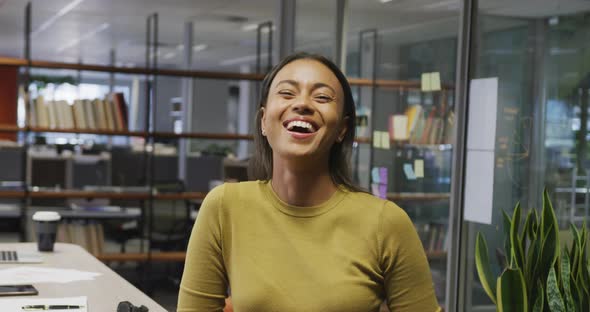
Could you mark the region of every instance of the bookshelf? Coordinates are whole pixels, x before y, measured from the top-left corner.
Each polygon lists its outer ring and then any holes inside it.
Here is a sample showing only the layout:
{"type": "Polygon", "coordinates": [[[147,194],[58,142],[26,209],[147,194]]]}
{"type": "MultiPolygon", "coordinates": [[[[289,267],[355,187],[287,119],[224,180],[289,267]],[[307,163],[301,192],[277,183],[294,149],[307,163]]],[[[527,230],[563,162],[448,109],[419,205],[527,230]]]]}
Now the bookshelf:
{"type": "MultiPolygon", "coordinates": [[[[149,201],[158,200],[199,200],[205,197],[207,193],[199,192],[165,193],[155,194],[131,192],[103,192],[62,189],[57,191],[0,191],[0,198],[41,199],[63,199],[82,198],[89,199],[100,198],[105,199],[149,201]]],[[[167,139],[200,139],[223,140],[253,140],[253,136],[245,134],[211,133],[186,133],[84,129],[73,129],[38,127],[20,127],[8,124],[0,124],[0,132],[15,133],[21,132],[34,133],[52,133],[91,134],[105,136],[116,136],[167,139]]],[[[50,62],[42,61],[31,61],[29,65],[33,68],[66,69],[120,73],[188,77],[192,78],[261,80],[264,76],[256,74],[228,73],[218,73],[198,71],[176,70],[160,70],[141,68],[131,68],[97,65],[50,62]]],[[[123,254],[99,255],[99,259],[106,261],[145,261],[149,259],[157,261],[181,261],[185,255],[175,254],[170,254],[163,252],[154,257],[155,253],[123,254]]],[[[393,90],[418,90],[420,86],[419,82],[403,81],[392,81],[351,78],[350,83],[354,86],[368,86],[393,90]]],[[[398,193],[390,192],[386,194],[389,200],[402,202],[415,201],[433,201],[448,200],[449,193],[398,193]]],[[[402,148],[406,147],[414,148],[437,149],[439,144],[415,144],[408,141],[398,141],[391,139],[390,142],[393,147],[402,148]]],[[[0,65],[23,67],[28,65],[25,59],[0,57],[0,65]]],[[[439,260],[447,256],[445,252],[427,252],[428,259],[439,260]]],[[[356,137],[355,142],[362,144],[372,144],[372,137],[356,137]]]]}
{"type": "MultiPolygon", "coordinates": [[[[168,69],[160,69],[157,65],[157,46],[152,47],[148,41],[146,60],[150,60],[149,53],[154,53],[153,60],[145,62],[149,65],[143,68],[137,67],[131,68],[105,65],[57,62],[20,58],[0,57],[0,66],[9,66],[26,69],[24,82],[27,82],[31,68],[70,70],[122,74],[144,75],[151,84],[150,88],[155,93],[157,89],[157,77],[164,76],[170,77],[227,80],[237,80],[260,81],[264,78],[263,74],[220,72],[168,69]]],[[[148,232],[146,236],[150,237],[153,220],[153,201],[172,200],[201,200],[206,196],[206,192],[192,192],[156,193],[153,179],[154,169],[152,161],[143,171],[148,178],[145,182],[149,192],[118,192],[88,191],[72,189],[46,190],[48,189],[37,190],[27,187],[22,190],[10,190],[0,191],[0,198],[22,199],[26,209],[29,199],[103,199],[141,201],[143,213],[147,212],[148,232]]],[[[24,127],[19,127],[13,124],[0,124],[0,133],[24,133],[25,137],[30,134],[47,133],[87,134],[102,136],[138,137],[145,139],[144,146],[154,143],[158,139],[173,139],[222,140],[253,141],[253,136],[249,134],[207,133],[184,133],[149,131],[141,131],[40,127],[28,125],[24,127]]],[[[114,261],[183,261],[185,255],[181,252],[153,252],[149,249],[144,253],[98,254],[98,258],[105,262],[114,261]]],[[[422,84],[418,81],[348,78],[351,86],[376,88],[395,92],[420,91],[422,84]]],[[[445,201],[449,199],[449,194],[442,192],[387,192],[386,196],[389,200],[409,202],[428,202],[445,201]]],[[[440,145],[388,139],[391,145],[397,149],[416,148],[437,150],[440,145]]],[[[446,259],[446,252],[438,251],[427,251],[428,258],[435,261],[446,259]]],[[[368,145],[373,150],[373,137],[357,137],[355,141],[360,144],[368,145]]],[[[146,115],[157,106],[153,96],[145,102],[146,115]]],[[[154,116],[146,119],[144,129],[152,129],[155,124],[154,116]]],[[[451,90],[454,86],[446,84],[441,86],[445,90],[451,90]]],[[[145,151],[146,158],[153,157],[153,152],[145,151]]],[[[25,51],[25,55],[29,56],[31,51],[25,51]]],[[[25,42],[31,43],[28,35],[25,42]]],[[[25,144],[25,154],[29,145],[25,144]]]]}

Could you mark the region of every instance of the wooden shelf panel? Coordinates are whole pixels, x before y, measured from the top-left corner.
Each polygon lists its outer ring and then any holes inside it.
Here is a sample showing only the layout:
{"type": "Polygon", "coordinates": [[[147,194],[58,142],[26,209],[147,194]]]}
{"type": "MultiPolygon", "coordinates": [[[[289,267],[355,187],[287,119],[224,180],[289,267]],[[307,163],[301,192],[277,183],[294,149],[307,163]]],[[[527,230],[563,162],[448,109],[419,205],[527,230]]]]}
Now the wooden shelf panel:
{"type": "Polygon", "coordinates": [[[155,138],[177,138],[204,139],[227,140],[253,140],[253,135],[235,134],[213,133],[183,133],[161,132],[156,132],[153,134],[155,138]]]}
{"type": "Polygon", "coordinates": [[[64,133],[87,134],[107,135],[116,136],[129,136],[146,137],[149,133],[142,131],[118,131],[110,130],[88,129],[71,129],[49,128],[36,127],[32,127],[27,130],[33,132],[41,132],[64,133]]]}
{"type": "Polygon", "coordinates": [[[106,253],[95,256],[100,260],[104,262],[121,261],[123,262],[128,261],[133,261],[144,262],[149,260],[157,262],[184,262],[186,256],[186,252],[152,252],[150,256],[148,253],[106,253]]]}
{"type": "Polygon", "coordinates": [[[94,198],[117,199],[142,200],[149,199],[149,194],[137,192],[138,193],[130,192],[102,192],[88,191],[66,190],[61,191],[33,191],[28,193],[31,198],[43,198],[50,199],[54,198],[58,199],[71,198],[94,198]]]}
{"type": "Polygon", "coordinates": [[[395,201],[427,201],[446,200],[450,199],[450,193],[387,193],[387,199],[395,201]]]}
{"type": "Polygon", "coordinates": [[[165,193],[155,194],[153,198],[157,200],[183,200],[200,199],[204,199],[207,194],[208,193],[198,192],[184,192],[182,193],[165,193]]]}
{"type": "Polygon", "coordinates": [[[428,259],[428,260],[435,261],[439,261],[446,260],[447,258],[447,252],[445,251],[427,251],[425,252],[428,259]]]}
{"type": "Polygon", "coordinates": [[[23,191],[14,191],[2,190],[4,191],[0,191],[0,198],[22,198],[25,196],[25,192],[23,191]]]}
{"type": "MultiPolygon", "coordinates": [[[[451,146],[452,148],[452,144],[448,143],[433,144],[411,143],[407,142],[409,141],[404,141],[390,140],[390,143],[392,147],[412,147],[423,148],[438,149],[442,146],[451,146]]],[[[361,143],[370,144],[371,142],[371,138],[365,137],[358,137],[354,139],[356,142],[361,143]]]]}
{"type": "MultiPolygon", "coordinates": [[[[120,67],[112,66],[57,62],[32,60],[29,66],[36,68],[61,69],[65,69],[85,71],[91,71],[112,73],[150,75],[156,75],[180,77],[197,78],[221,79],[230,80],[262,80],[265,75],[257,74],[251,74],[227,72],[195,71],[167,69],[151,69],[135,67],[120,67]]],[[[28,64],[26,59],[4,57],[0,57],[0,65],[19,66],[27,66],[28,64]]]]}
{"type": "MultiPolygon", "coordinates": [[[[32,60],[30,66],[36,68],[63,69],[128,74],[157,75],[179,77],[216,79],[235,80],[245,80],[262,81],[265,74],[252,74],[228,72],[219,72],[169,69],[151,69],[135,67],[121,67],[101,65],[56,62],[32,60]]],[[[377,79],[377,80],[357,78],[348,78],[349,83],[353,86],[374,86],[383,88],[387,88],[409,90],[420,90],[421,86],[419,81],[389,80],[377,79]]],[[[0,57],[0,65],[17,66],[25,66],[29,65],[26,59],[5,57],[0,57]]],[[[443,85],[442,89],[452,90],[454,85],[443,85]]]]}
{"type": "Polygon", "coordinates": [[[2,124],[0,124],[0,132],[16,132],[21,131],[21,128],[18,127],[14,125],[2,124]]]}
{"type": "MultiPolygon", "coordinates": [[[[117,199],[140,200],[146,200],[150,198],[149,193],[131,192],[102,192],[88,191],[66,190],[61,191],[33,191],[29,192],[29,197],[34,198],[56,199],[75,198],[98,198],[117,199]]],[[[181,193],[162,193],[153,195],[153,199],[158,200],[185,200],[204,199],[207,193],[199,192],[183,192],[181,193]]],[[[21,198],[25,197],[25,191],[0,191],[0,198],[21,198]]]]}

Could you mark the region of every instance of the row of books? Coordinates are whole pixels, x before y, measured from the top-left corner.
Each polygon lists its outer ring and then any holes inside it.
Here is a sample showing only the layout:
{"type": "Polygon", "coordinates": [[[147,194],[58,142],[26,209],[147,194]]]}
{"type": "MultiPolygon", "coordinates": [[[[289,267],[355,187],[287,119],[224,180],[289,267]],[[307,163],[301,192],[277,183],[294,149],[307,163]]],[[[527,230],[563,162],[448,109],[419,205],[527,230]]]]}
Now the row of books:
{"type": "Polygon", "coordinates": [[[439,252],[448,251],[448,228],[446,224],[440,223],[427,223],[423,224],[417,224],[416,227],[419,236],[422,242],[424,249],[428,252],[439,252]]]}
{"type": "Polygon", "coordinates": [[[412,144],[447,144],[452,141],[455,118],[453,111],[445,111],[444,106],[440,107],[433,106],[427,109],[420,105],[410,105],[403,114],[394,114],[389,117],[389,135],[391,140],[398,141],[407,141],[412,144]]]}
{"type": "Polygon", "coordinates": [[[128,130],[128,109],[124,97],[122,93],[114,93],[106,96],[104,100],[100,99],[90,100],[75,100],[72,104],[65,101],[46,101],[43,96],[39,96],[30,102],[30,115],[29,124],[34,127],[39,127],[55,129],[101,130],[124,131],[128,130]]]}
{"type": "Polygon", "coordinates": [[[71,222],[63,222],[58,225],[56,240],[58,242],[77,244],[85,249],[90,253],[96,256],[102,254],[104,250],[104,231],[102,223],[92,222],[79,222],[73,221],[71,222]]]}

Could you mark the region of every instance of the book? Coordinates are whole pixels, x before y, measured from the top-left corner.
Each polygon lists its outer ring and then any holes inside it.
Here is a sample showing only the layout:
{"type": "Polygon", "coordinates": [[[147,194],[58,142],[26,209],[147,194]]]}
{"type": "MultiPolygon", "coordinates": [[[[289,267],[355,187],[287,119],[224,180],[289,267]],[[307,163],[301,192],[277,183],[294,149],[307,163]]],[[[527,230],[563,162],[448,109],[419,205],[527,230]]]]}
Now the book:
{"type": "Polygon", "coordinates": [[[87,128],[85,112],[84,111],[84,104],[82,100],[76,100],[74,101],[73,110],[75,123],[75,127],[78,129],[85,129],[87,128]]]}
{"type": "Polygon", "coordinates": [[[423,110],[421,105],[415,104],[417,105],[412,105],[407,108],[405,112],[406,117],[407,115],[408,123],[407,132],[411,135],[414,131],[418,122],[419,122],[423,110]]]}
{"type": "Polygon", "coordinates": [[[92,101],[93,108],[95,109],[96,115],[97,128],[101,130],[107,130],[108,128],[105,113],[103,101],[98,99],[96,99],[92,101]]]}
{"type": "Polygon", "coordinates": [[[97,129],[95,121],[94,110],[92,106],[92,102],[89,100],[83,100],[83,104],[85,116],[86,125],[86,129],[97,129]]]}
{"type": "Polygon", "coordinates": [[[407,128],[408,130],[408,117],[405,115],[391,115],[389,119],[389,134],[391,139],[395,141],[404,141],[409,139],[407,128]]]}
{"type": "Polygon", "coordinates": [[[120,130],[126,130],[129,128],[127,127],[128,121],[128,110],[127,105],[125,101],[124,96],[122,93],[114,93],[113,96],[113,100],[115,103],[116,113],[118,117],[117,116],[117,121],[119,125],[120,130]]]}

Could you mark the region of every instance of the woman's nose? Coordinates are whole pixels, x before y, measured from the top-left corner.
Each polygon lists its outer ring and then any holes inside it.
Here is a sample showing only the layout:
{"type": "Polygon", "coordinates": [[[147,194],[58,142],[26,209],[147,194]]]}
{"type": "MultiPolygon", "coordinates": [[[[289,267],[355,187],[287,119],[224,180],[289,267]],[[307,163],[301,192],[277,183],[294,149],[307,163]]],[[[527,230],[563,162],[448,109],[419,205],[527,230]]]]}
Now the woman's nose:
{"type": "Polygon", "coordinates": [[[294,112],[301,114],[310,115],[308,114],[313,114],[314,110],[313,106],[310,104],[310,100],[302,97],[302,98],[297,99],[297,100],[291,107],[294,112]]]}

